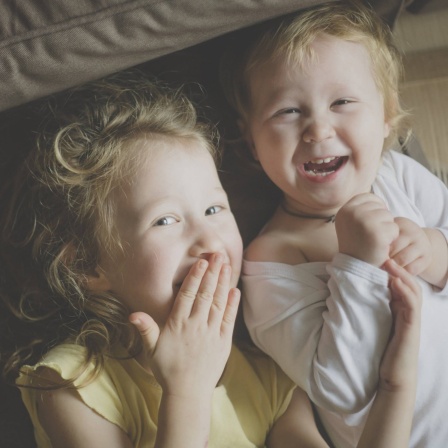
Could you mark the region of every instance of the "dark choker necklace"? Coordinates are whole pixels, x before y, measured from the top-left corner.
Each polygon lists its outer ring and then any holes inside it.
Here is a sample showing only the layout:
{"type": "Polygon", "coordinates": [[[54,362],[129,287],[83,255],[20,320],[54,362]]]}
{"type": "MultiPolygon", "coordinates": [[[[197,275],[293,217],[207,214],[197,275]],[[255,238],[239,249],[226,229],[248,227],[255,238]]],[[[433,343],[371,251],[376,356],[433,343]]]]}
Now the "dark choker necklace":
{"type": "Polygon", "coordinates": [[[329,216],[325,216],[306,214],[302,214],[291,210],[287,208],[283,201],[279,204],[284,212],[289,215],[292,216],[305,219],[318,219],[323,220],[327,223],[334,223],[335,221],[335,214],[329,216]]]}

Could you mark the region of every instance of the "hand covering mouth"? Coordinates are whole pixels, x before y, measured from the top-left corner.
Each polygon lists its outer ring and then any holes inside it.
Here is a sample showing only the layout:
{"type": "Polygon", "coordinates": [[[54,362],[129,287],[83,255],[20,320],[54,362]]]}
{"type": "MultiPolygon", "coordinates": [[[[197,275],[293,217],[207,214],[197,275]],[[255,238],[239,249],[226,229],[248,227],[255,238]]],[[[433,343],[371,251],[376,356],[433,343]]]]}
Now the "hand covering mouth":
{"type": "Polygon", "coordinates": [[[314,159],[311,161],[304,163],[304,169],[307,174],[316,175],[320,175],[325,176],[334,172],[338,170],[345,162],[349,158],[346,156],[339,157],[330,157],[318,159],[314,159]]]}

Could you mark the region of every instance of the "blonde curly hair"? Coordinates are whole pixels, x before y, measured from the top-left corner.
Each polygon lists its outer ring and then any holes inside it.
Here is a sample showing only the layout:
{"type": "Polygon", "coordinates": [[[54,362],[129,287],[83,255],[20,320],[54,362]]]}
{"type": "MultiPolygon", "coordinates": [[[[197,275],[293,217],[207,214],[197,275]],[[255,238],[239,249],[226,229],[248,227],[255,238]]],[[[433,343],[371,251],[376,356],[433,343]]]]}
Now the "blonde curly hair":
{"type": "Polygon", "coordinates": [[[217,160],[216,141],[217,135],[212,127],[200,121],[194,106],[181,90],[170,89],[134,71],[112,76],[74,89],[48,100],[40,113],[43,118],[32,149],[3,195],[8,197],[1,218],[0,310],[2,315],[0,334],[0,361],[4,376],[10,379],[17,375],[22,365],[35,363],[52,347],[66,340],[70,340],[87,348],[86,365],[93,361],[97,375],[112,346],[118,342],[126,348],[131,357],[140,350],[140,339],[128,320],[128,311],[112,292],[91,292],[87,286],[87,276],[93,274],[99,263],[99,252],[113,254],[123,249],[114,227],[115,207],[113,191],[132,176],[142,156],[134,142],[143,137],[150,142],[151,138],[198,139],[217,160]]]}

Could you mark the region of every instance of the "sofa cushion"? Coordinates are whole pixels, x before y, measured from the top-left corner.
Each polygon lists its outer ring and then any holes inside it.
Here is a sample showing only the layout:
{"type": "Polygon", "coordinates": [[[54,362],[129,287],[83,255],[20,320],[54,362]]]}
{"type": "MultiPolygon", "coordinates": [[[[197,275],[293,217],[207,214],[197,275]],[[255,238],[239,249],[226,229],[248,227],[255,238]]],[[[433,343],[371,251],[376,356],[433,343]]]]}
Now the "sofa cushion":
{"type": "MultiPolygon", "coordinates": [[[[10,108],[67,88],[92,80],[199,43],[240,28],[322,2],[318,0],[181,0],[174,1],[152,0],[9,0],[0,3],[0,111],[10,108]]],[[[381,14],[390,21],[396,14],[403,0],[384,1],[378,0],[372,2],[381,14]]]]}
{"type": "Polygon", "coordinates": [[[263,1],[237,0],[183,0],[173,1],[151,0],[38,0],[14,0],[0,3],[0,111],[54,92],[95,79],[198,43],[241,27],[298,9],[318,2],[318,0],[293,1],[289,0],[263,1]]]}

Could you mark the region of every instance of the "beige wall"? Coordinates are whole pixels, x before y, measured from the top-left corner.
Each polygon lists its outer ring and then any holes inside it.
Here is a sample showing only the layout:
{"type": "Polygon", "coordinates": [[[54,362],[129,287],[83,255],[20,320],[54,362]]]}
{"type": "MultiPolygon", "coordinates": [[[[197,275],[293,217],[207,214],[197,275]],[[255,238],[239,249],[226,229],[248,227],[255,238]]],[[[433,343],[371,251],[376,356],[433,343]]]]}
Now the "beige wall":
{"type": "Polygon", "coordinates": [[[404,105],[411,110],[413,129],[425,153],[429,163],[434,172],[438,175],[448,184],[448,2],[446,7],[435,11],[415,15],[405,12],[400,16],[395,28],[397,43],[405,55],[405,78],[402,88],[402,97],[404,105]]]}

